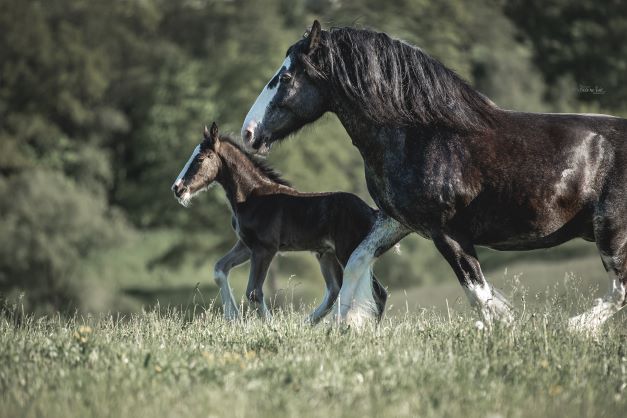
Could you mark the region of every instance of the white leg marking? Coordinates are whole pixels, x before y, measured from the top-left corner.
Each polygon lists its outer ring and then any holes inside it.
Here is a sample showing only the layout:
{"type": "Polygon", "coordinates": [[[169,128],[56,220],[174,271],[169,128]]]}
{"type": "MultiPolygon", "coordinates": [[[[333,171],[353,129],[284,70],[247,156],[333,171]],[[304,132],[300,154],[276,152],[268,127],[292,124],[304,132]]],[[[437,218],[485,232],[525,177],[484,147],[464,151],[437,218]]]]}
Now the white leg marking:
{"type": "Polygon", "coordinates": [[[276,72],[262,91],[247,114],[243,124],[241,134],[246,145],[248,145],[245,140],[247,137],[247,131],[251,132],[254,136],[254,130],[264,119],[268,106],[276,94],[279,86],[278,82],[273,83],[274,78],[284,69],[289,69],[291,65],[291,59],[289,55],[284,61],[278,71],[276,72]],[[271,83],[273,87],[269,87],[271,83]]]}
{"type": "Polygon", "coordinates": [[[369,234],[351,255],[345,269],[343,281],[338,300],[339,307],[336,322],[344,322],[358,328],[377,317],[377,309],[373,294],[372,283],[372,266],[376,259],[375,254],[380,247],[387,247],[393,244],[405,235],[407,231],[405,227],[394,219],[380,215],[369,234]]]}
{"type": "Polygon", "coordinates": [[[622,282],[616,275],[612,268],[616,265],[618,261],[608,255],[602,254],[605,265],[609,267],[609,271],[610,285],[608,291],[604,297],[595,300],[595,305],[589,310],[581,314],[570,319],[568,323],[569,329],[576,332],[593,333],[597,331],[611,316],[620,310],[625,299],[626,290],[622,282]]]}
{"type": "Polygon", "coordinates": [[[377,311],[373,293],[371,278],[372,264],[374,260],[366,254],[360,252],[351,256],[344,273],[343,285],[339,295],[340,309],[340,320],[351,326],[358,328],[362,327],[370,320],[375,318],[377,311]]]}
{"type": "Polygon", "coordinates": [[[513,315],[511,311],[511,306],[504,296],[497,291],[488,283],[484,279],[484,283],[480,284],[471,283],[468,287],[463,287],[471,304],[471,305],[477,308],[489,328],[495,319],[506,324],[510,324],[513,320],[513,315]]]}
{"type": "Polygon", "coordinates": [[[220,293],[225,317],[228,320],[234,320],[239,319],[240,315],[231,290],[228,280],[228,278],[224,272],[220,270],[216,270],[214,274],[215,280],[218,285],[220,289],[220,293]]]}

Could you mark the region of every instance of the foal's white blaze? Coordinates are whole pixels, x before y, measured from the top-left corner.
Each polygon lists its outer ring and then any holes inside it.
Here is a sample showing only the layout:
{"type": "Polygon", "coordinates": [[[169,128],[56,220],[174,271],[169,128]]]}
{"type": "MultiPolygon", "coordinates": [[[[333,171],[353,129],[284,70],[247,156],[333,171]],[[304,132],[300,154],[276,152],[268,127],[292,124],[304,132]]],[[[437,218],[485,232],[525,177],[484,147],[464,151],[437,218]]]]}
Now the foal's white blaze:
{"type": "Polygon", "coordinates": [[[185,175],[195,157],[199,154],[200,150],[200,145],[197,145],[189,159],[176,179],[172,187],[178,186],[182,181],[182,179],[185,175]]]}
{"type": "Polygon", "coordinates": [[[273,76],[257,98],[247,115],[243,124],[241,134],[243,139],[246,140],[246,132],[250,131],[254,137],[255,128],[263,121],[268,107],[275,96],[279,87],[279,83],[275,82],[272,87],[269,86],[277,75],[284,69],[289,69],[291,65],[291,59],[289,55],[279,69],[273,76]]]}
{"type": "MultiPolygon", "coordinates": [[[[200,150],[200,145],[197,145],[192,154],[173,184],[172,189],[173,189],[181,184],[183,179],[195,157],[199,154],[200,150]]],[[[192,197],[190,193],[186,191],[182,196],[178,197],[178,201],[184,206],[187,207],[190,202],[192,197]]]]}

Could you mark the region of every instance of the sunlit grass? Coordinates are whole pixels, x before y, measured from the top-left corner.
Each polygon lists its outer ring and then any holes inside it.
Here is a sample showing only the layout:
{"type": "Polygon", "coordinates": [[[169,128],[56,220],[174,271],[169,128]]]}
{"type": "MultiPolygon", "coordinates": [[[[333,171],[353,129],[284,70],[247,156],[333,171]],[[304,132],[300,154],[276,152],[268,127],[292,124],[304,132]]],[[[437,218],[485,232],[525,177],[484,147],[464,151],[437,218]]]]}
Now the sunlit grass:
{"type": "Polygon", "coordinates": [[[267,324],[250,315],[239,323],[227,323],[210,309],[190,320],[189,311],[150,311],[124,317],[113,315],[65,319],[51,317],[38,319],[20,314],[20,309],[8,308],[0,318],[0,416],[84,417],[93,415],[118,417],[259,416],[460,416],[468,417],[597,416],[621,416],[627,408],[627,340],[622,319],[611,321],[595,339],[572,334],[565,329],[565,312],[558,300],[543,307],[521,311],[514,327],[486,333],[473,328],[474,316],[451,313],[450,317],[429,310],[386,318],[381,325],[360,332],[323,325],[312,327],[303,324],[303,312],[279,311],[267,324]]]}

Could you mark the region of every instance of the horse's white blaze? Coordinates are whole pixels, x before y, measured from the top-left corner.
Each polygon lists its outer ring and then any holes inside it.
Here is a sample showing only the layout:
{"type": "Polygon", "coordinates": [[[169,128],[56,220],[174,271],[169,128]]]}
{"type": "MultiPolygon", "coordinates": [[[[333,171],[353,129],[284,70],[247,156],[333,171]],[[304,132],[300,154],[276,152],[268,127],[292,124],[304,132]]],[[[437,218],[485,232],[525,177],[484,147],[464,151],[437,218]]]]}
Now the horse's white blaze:
{"type": "Polygon", "coordinates": [[[176,179],[173,185],[173,187],[178,186],[182,181],[182,179],[185,175],[195,157],[199,154],[200,150],[200,145],[197,145],[189,159],[176,179]]]}
{"type": "Polygon", "coordinates": [[[260,94],[247,114],[242,127],[242,133],[241,131],[242,138],[246,139],[246,132],[249,131],[253,133],[257,125],[263,121],[269,105],[275,96],[279,87],[279,83],[274,83],[273,87],[269,87],[270,84],[283,68],[289,69],[291,65],[291,58],[288,56],[284,61],[279,69],[272,77],[260,94]]]}

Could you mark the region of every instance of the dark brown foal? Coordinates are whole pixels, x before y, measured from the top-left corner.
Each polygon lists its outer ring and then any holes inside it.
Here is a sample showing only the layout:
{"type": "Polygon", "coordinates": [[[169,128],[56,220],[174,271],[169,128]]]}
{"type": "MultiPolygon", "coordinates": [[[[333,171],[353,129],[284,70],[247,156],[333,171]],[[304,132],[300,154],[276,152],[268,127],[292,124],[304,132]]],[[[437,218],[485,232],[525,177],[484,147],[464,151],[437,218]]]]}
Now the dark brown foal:
{"type": "MultiPolygon", "coordinates": [[[[209,131],[205,128],[204,141],[198,145],[177,179],[172,188],[180,203],[186,206],[197,193],[208,188],[214,181],[219,183],[225,191],[233,213],[232,225],[238,237],[238,243],[215,265],[215,280],[220,288],[225,317],[229,319],[239,318],[239,311],[228,282],[228,274],[231,268],[251,260],[251,265],[246,295],[250,302],[256,306],[261,316],[266,317],[270,315],[263,296],[263,285],[272,259],[280,251],[311,251],[317,256],[326,285],[324,300],[308,317],[311,322],[316,323],[331,310],[338,296],[342,283],[343,269],[353,251],[368,234],[375,222],[378,213],[355,195],[347,193],[300,193],[280,177],[262,161],[246,153],[229,137],[219,136],[215,122],[209,131]]],[[[383,314],[388,293],[372,273],[372,267],[368,266],[371,273],[372,291],[379,320],[383,314]]]]}

